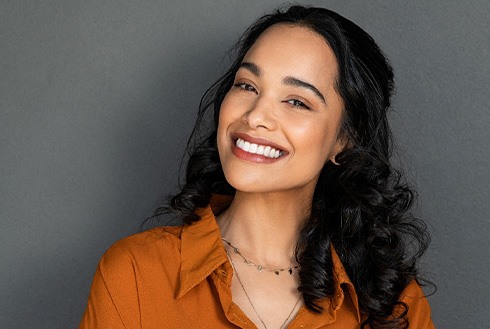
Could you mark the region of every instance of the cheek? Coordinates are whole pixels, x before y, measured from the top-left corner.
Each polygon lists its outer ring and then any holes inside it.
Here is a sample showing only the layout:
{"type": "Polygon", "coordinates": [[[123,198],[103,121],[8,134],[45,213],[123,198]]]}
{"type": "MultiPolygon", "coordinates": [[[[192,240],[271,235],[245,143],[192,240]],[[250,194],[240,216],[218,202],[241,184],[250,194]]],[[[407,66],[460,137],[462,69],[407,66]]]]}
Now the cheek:
{"type": "Polygon", "coordinates": [[[223,126],[232,121],[236,118],[232,117],[237,114],[235,112],[236,107],[233,103],[233,97],[230,97],[228,93],[223,100],[220,107],[220,111],[219,115],[218,126],[223,126]]]}
{"type": "Polygon", "coordinates": [[[218,130],[220,130],[223,126],[227,119],[228,113],[227,109],[229,108],[228,102],[229,103],[228,99],[228,95],[226,95],[221,104],[218,119],[218,130]]]}
{"type": "Polygon", "coordinates": [[[308,152],[317,152],[324,148],[326,142],[328,138],[326,131],[327,127],[323,124],[319,124],[318,120],[312,119],[313,120],[305,121],[297,120],[288,123],[288,129],[290,134],[290,138],[296,140],[298,144],[298,146],[308,152]]]}
{"type": "Polygon", "coordinates": [[[217,142],[218,150],[221,156],[223,148],[228,141],[228,137],[227,133],[230,126],[236,119],[234,116],[236,116],[235,112],[228,96],[225,97],[221,105],[218,119],[217,138],[217,142]]]}
{"type": "Polygon", "coordinates": [[[326,162],[336,153],[338,140],[337,131],[336,127],[326,124],[319,124],[316,121],[315,123],[295,129],[296,136],[302,136],[297,140],[301,140],[301,143],[296,146],[299,148],[298,152],[305,154],[307,158],[312,159],[313,164],[318,167],[323,167],[326,162]]]}
{"type": "Polygon", "coordinates": [[[222,120],[221,113],[220,111],[220,115],[218,123],[217,133],[217,137],[216,139],[218,151],[220,156],[222,155],[223,151],[224,145],[223,145],[227,138],[226,137],[226,130],[225,125],[222,120]]]}

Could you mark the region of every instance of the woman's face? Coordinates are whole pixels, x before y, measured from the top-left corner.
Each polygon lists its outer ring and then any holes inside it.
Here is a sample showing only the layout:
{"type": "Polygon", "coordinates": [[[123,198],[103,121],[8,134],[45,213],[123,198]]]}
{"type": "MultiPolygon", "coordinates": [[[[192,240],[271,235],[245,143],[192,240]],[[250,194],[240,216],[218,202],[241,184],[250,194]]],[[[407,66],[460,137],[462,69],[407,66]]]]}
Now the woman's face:
{"type": "Polygon", "coordinates": [[[307,28],[292,25],[278,24],[269,28],[260,36],[247,53],[235,77],[234,83],[222,102],[219,118],[217,142],[221,162],[227,181],[239,191],[250,192],[271,192],[292,191],[313,193],[322,167],[329,160],[333,161],[336,154],[340,152],[345,144],[340,136],[343,102],[334,87],[338,72],[335,55],[322,36],[307,28]]]}

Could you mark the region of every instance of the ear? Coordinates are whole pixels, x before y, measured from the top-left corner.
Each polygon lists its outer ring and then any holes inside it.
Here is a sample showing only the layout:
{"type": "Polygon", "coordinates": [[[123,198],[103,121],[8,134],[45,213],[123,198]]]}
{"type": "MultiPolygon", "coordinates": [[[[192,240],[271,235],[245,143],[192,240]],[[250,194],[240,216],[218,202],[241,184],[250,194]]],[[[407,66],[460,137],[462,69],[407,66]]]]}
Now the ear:
{"type": "Polygon", "coordinates": [[[347,136],[343,133],[340,133],[338,137],[337,141],[334,147],[334,151],[332,155],[329,159],[334,165],[340,165],[336,160],[336,156],[343,151],[352,147],[352,145],[350,141],[347,136]]]}

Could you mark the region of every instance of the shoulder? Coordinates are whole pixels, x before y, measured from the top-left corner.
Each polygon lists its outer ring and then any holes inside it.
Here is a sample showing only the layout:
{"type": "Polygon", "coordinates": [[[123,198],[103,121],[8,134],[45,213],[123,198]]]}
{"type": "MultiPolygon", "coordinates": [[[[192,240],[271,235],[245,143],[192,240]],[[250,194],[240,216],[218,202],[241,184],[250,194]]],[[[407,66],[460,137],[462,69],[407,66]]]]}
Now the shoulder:
{"type": "Polygon", "coordinates": [[[121,273],[120,270],[124,270],[135,265],[147,267],[163,260],[167,263],[173,260],[180,260],[180,237],[181,227],[157,227],[122,239],[113,244],[104,254],[100,260],[99,265],[99,269],[104,273],[121,273]]]}
{"type": "Polygon", "coordinates": [[[85,314],[81,324],[79,328],[134,328],[139,327],[141,305],[146,301],[154,301],[163,296],[168,299],[172,297],[177,280],[180,266],[180,227],[159,227],[127,237],[113,244],[105,253],[99,261],[99,265],[95,273],[85,314]]]}
{"type": "Polygon", "coordinates": [[[416,280],[412,280],[403,291],[400,296],[399,301],[406,304],[408,307],[407,319],[408,318],[410,327],[417,328],[434,328],[433,322],[432,322],[430,306],[428,302],[425,294],[418,282],[416,280]]]}

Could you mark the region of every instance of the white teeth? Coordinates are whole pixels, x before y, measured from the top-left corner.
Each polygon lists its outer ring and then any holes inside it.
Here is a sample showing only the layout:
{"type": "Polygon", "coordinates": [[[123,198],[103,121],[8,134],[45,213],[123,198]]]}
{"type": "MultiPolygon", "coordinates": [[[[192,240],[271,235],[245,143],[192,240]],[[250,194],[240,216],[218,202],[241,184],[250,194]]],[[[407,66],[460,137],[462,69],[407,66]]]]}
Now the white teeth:
{"type": "Polygon", "coordinates": [[[265,147],[264,152],[264,156],[269,157],[270,155],[271,148],[272,147],[269,146],[265,147]]]}
{"type": "Polygon", "coordinates": [[[244,151],[249,152],[251,144],[250,143],[246,141],[244,144],[243,149],[244,151]]]}
{"type": "Polygon", "coordinates": [[[277,158],[281,156],[283,152],[270,147],[271,146],[266,146],[253,143],[251,143],[240,138],[239,137],[236,141],[236,146],[241,149],[249,153],[263,155],[270,158],[277,158]]]}

